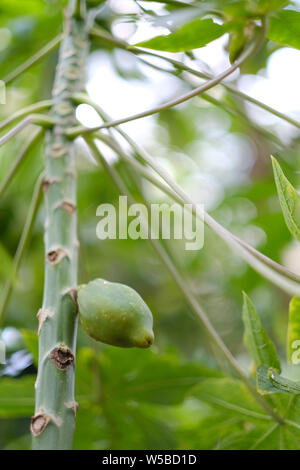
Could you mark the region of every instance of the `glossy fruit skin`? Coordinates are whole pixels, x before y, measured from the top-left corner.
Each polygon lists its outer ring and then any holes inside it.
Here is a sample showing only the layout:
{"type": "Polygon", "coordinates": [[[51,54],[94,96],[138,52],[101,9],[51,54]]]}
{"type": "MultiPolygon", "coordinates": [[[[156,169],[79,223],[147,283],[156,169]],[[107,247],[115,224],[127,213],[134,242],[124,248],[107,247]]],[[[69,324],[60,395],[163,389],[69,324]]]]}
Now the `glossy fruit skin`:
{"type": "Polygon", "coordinates": [[[137,292],[128,286],[118,283],[114,283],[101,279],[96,279],[80,287],[79,286],[77,299],[81,323],[88,334],[96,340],[110,345],[128,348],[133,347],[147,348],[153,343],[154,337],[152,328],[153,326],[153,320],[151,311],[137,292]]]}

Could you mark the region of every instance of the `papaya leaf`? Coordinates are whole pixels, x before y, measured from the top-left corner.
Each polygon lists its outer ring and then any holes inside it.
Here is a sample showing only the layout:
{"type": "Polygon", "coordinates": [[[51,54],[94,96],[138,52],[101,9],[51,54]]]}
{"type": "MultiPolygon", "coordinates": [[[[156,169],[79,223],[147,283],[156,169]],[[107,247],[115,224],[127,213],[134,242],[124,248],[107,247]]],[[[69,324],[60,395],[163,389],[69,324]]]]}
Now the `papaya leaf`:
{"type": "Polygon", "coordinates": [[[223,378],[210,378],[205,380],[198,385],[192,388],[191,395],[210,404],[215,407],[221,408],[223,413],[232,417],[234,416],[252,421],[253,420],[269,420],[269,417],[266,413],[260,406],[244,385],[240,380],[227,377],[223,378]]]}
{"type": "Polygon", "coordinates": [[[257,373],[257,385],[259,389],[262,393],[279,393],[277,392],[292,394],[300,394],[300,383],[295,382],[289,379],[283,377],[277,373],[274,369],[263,366],[259,366],[257,373]]]}
{"type": "Polygon", "coordinates": [[[221,434],[221,423],[215,434],[215,438],[210,436],[209,448],[232,450],[274,450],[287,449],[291,450],[300,448],[299,409],[299,395],[295,395],[291,398],[288,394],[282,393],[277,389],[276,397],[281,403],[280,409],[285,410],[286,425],[282,427],[271,419],[255,400],[241,381],[233,378],[226,377],[217,379],[213,378],[206,379],[190,391],[191,396],[203,404],[207,404],[211,409],[210,417],[206,409],[205,417],[196,429],[193,429],[194,440],[197,442],[202,435],[206,434],[209,420],[214,422],[225,423],[231,418],[231,424],[226,433],[221,434]]]}
{"type": "Polygon", "coordinates": [[[205,45],[221,36],[226,32],[223,26],[213,22],[213,19],[203,19],[197,18],[179,28],[175,31],[166,36],[159,36],[144,42],[136,44],[136,46],[165,51],[174,52],[180,52],[187,51],[205,46],[205,45]]]}
{"type": "Polygon", "coordinates": [[[102,348],[99,354],[90,348],[80,348],[77,355],[76,378],[77,389],[76,399],[79,403],[74,449],[108,449],[114,447],[120,449],[147,449],[151,448],[166,449],[176,449],[178,445],[176,434],[172,425],[174,415],[183,404],[188,392],[196,384],[209,377],[222,377],[221,373],[200,363],[183,361],[174,353],[157,354],[151,350],[121,349],[108,346],[102,348]],[[90,437],[87,438],[86,428],[90,428],[90,437]]]}
{"type": "Polygon", "coordinates": [[[230,35],[229,48],[229,54],[230,62],[232,63],[237,59],[244,49],[244,47],[247,42],[247,40],[244,33],[242,29],[240,29],[235,31],[230,35]]]}
{"type": "Polygon", "coordinates": [[[250,353],[257,367],[264,365],[268,367],[272,367],[280,372],[281,370],[280,364],[274,344],[271,341],[261,323],[259,316],[256,311],[254,306],[249,297],[243,292],[243,305],[242,316],[245,329],[244,336],[244,342],[250,353]]]}
{"type": "MultiPolygon", "coordinates": [[[[285,176],[279,164],[275,158],[271,156],[276,186],[280,203],[284,218],[287,226],[292,235],[300,242],[300,196],[292,185],[285,176]]],[[[300,20],[300,14],[299,17],[300,20]]]]}
{"type": "Polygon", "coordinates": [[[300,345],[300,297],[295,297],[290,301],[289,310],[289,318],[287,340],[287,359],[289,363],[296,364],[300,364],[300,349],[299,351],[300,345]]]}
{"type": "MultiPolygon", "coordinates": [[[[234,63],[237,58],[241,55],[253,34],[255,27],[255,23],[252,21],[245,22],[235,22],[237,23],[231,22],[232,26],[234,26],[233,30],[230,34],[229,43],[229,58],[231,63],[234,63]]],[[[227,29],[230,33],[230,23],[227,23],[227,29]]]]}
{"type": "Polygon", "coordinates": [[[0,450],[12,450],[16,451],[21,450],[31,450],[32,444],[32,439],[30,434],[28,431],[28,433],[19,437],[15,439],[9,440],[8,444],[2,449],[0,450]]]}
{"type": "Polygon", "coordinates": [[[0,244],[0,257],[1,261],[0,266],[0,276],[6,279],[7,277],[12,275],[14,272],[13,258],[12,257],[1,243],[0,244]]]}
{"type": "Polygon", "coordinates": [[[276,371],[271,368],[270,368],[268,372],[268,376],[273,386],[283,393],[298,394],[300,393],[300,383],[295,382],[289,379],[283,377],[279,375],[276,371]]]}
{"type": "MultiPolygon", "coordinates": [[[[256,1],[252,3],[255,3],[254,11],[255,11],[260,14],[265,14],[265,13],[274,11],[285,6],[289,3],[289,0],[256,0],[256,1]]],[[[250,4],[253,2],[249,2],[250,4]]]]}
{"type": "Polygon", "coordinates": [[[256,374],[256,386],[259,393],[263,395],[265,394],[278,393],[279,390],[273,385],[269,378],[268,373],[269,369],[268,367],[264,365],[260,365],[257,369],[256,374]]]}
{"type": "Polygon", "coordinates": [[[300,12],[295,11],[291,10],[283,10],[276,13],[276,15],[270,17],[270,23],[269,30],[267,34],[267,38],[279,44],[284,45],[290,46],[295,48],[300,49],[300,12]]]}
{"type": "Polygon", "coordinates": [[[204,365],[179,360],[175,354],[165,354],[159,356],[150,350],[141,350],[137,356],[135,349],[128,349],[120,352],[117,348],[108,348],[99,356],[99,365],[105,385],[103,389],[103,394],[112,397],[116,397],[118,401],[131,400],[142,403],[150,403],[162,405],[173,405],[181,403],[183,401],[188,390],[200,381],[208,377],[221,377],[219,372],[204,365]]]}
{"type": "Polygon", "coordinates": [[[176,436],[174,430],[164,417],[164,414],[162,410],[159,419],[151,415],[152,410],[147,407],[134,404],[106,404],[104,414],[100,407],[79,407],[76,420],[77,424],[74,439],[74,450],[95,450],[110,449],[113,447],[123,450],[134,449],[138,450],[147,449],[173,449],[178,447],[176,436]]]}
{"type": "Polygon", "coordinates": [[[27,350],[32,354],[34,363],[37,368],[38,362],[38,336],[36,332],[26,329],[21,329],[21,331],[27,350]]]}
{"type": "Polygon", "coordinates": [[[34,387],[35,377],[31,376],[26,376],[17,379],[2,377],[0,380],[0,417],[3,418],[22,417],[31,416],[34,410],[34,387]]]}

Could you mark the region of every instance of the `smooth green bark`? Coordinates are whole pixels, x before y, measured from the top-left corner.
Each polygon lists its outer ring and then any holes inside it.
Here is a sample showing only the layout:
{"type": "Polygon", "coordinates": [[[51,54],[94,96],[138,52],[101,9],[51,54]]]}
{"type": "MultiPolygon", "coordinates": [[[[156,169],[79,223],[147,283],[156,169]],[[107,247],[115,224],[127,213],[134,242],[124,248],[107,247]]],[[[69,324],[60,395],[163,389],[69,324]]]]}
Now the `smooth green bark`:
{"type": "Polygon", "coordinates": [[[36,402],[35,415],[32,419],[31,428],[34,449],[71,449],[75,422],[76,409],[77,405],[74,398],[74,380],[77,315],[75,304],[70,295],[71,289],[77,286],[77,266],[78,250],[76,204],[76,183],[75,160],[73,142],[69,141],[65,135],[65,129],[75,124],[75,109],[71,97],[74,92],[82,88],[83,74],[88,48],[88,42],[85,20],[71,14],[74,3],[70,1],[65,27],[65,36],[61,45],[53,94],[53,104],[51,115],[55,121],[54,128],[46,132],[46,169],[44,185],[46,208],[45,233],[45,279],[43,305],[38,314],[39,322],[39,363],[36,387],[36,402]]]}

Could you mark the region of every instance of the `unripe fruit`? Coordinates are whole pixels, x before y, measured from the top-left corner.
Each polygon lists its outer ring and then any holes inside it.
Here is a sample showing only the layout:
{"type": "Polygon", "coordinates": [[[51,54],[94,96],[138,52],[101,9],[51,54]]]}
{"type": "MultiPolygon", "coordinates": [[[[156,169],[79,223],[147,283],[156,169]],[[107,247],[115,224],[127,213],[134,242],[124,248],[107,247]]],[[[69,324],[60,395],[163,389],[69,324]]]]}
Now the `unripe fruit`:
{"type": "Polygon", "coordinates": [[[154,337],[152,329],[153,325],[153,320],[151,312],[146,304],[137,292],[128,286],[118,283],[114,283],[101,279],[96,279],[78,288],[78,299],[77,297],[80,319],[82,324],[87,333],[96,340],[108,344],[121,347],[134,347],[147,348],[152,344],[154,337]]]}

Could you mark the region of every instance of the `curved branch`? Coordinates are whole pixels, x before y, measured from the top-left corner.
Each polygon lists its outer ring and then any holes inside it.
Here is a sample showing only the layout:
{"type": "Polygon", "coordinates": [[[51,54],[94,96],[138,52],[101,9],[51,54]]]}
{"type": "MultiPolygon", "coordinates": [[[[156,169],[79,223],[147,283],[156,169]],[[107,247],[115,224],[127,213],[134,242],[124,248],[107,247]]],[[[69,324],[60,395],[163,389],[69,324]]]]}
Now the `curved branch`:
{"type": "Polygon", "coordinates": [[[141,174],[152,183],[175,200],[181,205],[188,204],[192,206],[191,212],[201,220],[232,248],[239,252],[240,256],[254,269],[273,283],[291,295],[300,295],[300,277],[285,268],[262,254],[227,230],[214,219],[204,210],[204,217],[197,207],[193,200],[185,193],[179,185],[177,185],[163,168],[144,153],[138,152],[141,157],[164,181],[168,186],[159,180],[144,167],[136,161],[126,155],[115,142],[106,135],[95,132],[95,137],[104,142],[123,158],[138,169],[141,174]]]}
{"type": "Polygon", "coordinates": [[[0,138],[0,147],[3,145],[20,132],[30,124],[34,124],[45,128],[49,128],[53,126],[55,123],[53,119],[44,115],[34,114],[33,114],[26,117],[4,135],[0,138]]]}
{"type": "Polygon", "coordinates": [[[0,197],[1,197],[7,188],[23,161],[26,157],[30,151],[39,141],[43,133],[43,129],[38,129],[34,134],[23,147],[14,162],[8,173],[0,185],[0,197]]]}
{"type": "MultiPolygon", "coordinates": [[[[300,277],[264,255],[230,232],[212,218],[209,214],[204,211],[204,222],[216,233],[233,248],[238,249],[241,255],[253,268],[272,282],[284,290],[293,295],[300,293],[300,277]]],[[[158,179],[147,168],[124,152],[115,140],[104,134],[99,133],[95,133],[95,137],[98,138],[112,148],[118,155],[136,168],[142,176],[182,205],[183,204],[192,204],[192,211],[195,216],[203,220],[202,214],[198,213],[196,205],[182,189],[178,184],[173,181],[165,170],[157,163],[127,135],[124,131],[117,127],[116,130],[130,145],[146,164],[148,164],[163,180],[158,179]]],[[[73,97],[79,102],[84,102],[94,107],[94,108],[104,120],[110,118],[102,109],[83,94],[78,94],[73,97]]]]}
{"type": "Polygon", "coordinates": [[[103,125],[92,128],[87,128],[83,126],[79,126],[66,132],[66,135],[70,138],[74,138],[80,135],[93,132],[102,129],[116,126],[121,124],[152,115],[180,104],[219,84],[222,80],[232,74],[236,70],[250,57],[257,51],[264,39],[265,35],[265,23],[263,20],[260,34],[256,42],[251,45],[245,53],[241,55],[233,65],[217,76],[207,82],[187,93],[179,97],[149,110],[128,117],[105,123],[103,125]]]}
{"type": "Polygon", "coordinates": [[[0,307],[0,325],[3,321],[5,311],[11,292],[15,278],[19,268],[20,263],[32,231],[33,226],[35,219],[41,200],[42,191],[42,187],[44,175],[42,173],[37,181],[34,189],[32,198],[23,230],[20,239],[14,258],[13,265],[13,269],[11,274],[4,287],[1,300],[0,307]]]}
{"type": "MultiPolygon", "coordinates": [[[[95,37],[103,41],[103,40],[120,48],[136,55],[146,55],[162,59],[171,64],[176,68],[180,70],[185,71],[193,75],[203,79],[212,79],[213,76],[205,72],[201,72],[192,68],[180,61],[149,50],[130,45],[124,41],[115,37],[104,30],[103,30],[98,26],[91,29],[90,34],[95,37]]],[[[222,82],[220,83],[225,89],[254,105],[270,113],[296,127],[300,129],[300,122],[284,114],[256,99],[239,90],[233,85],[222,82]]]]}
{"type": "Polygon", "coordinates": [[[95,133],[95,137],[104,142],[122,157],[137,168],[145,178],[155,185],[170,196],[180,204],[190,204],[192,213],[201,220],[232,248],[237,251],[244,260],[258,272],[283,290],[292,295],[300,295],[300,278],[279,264],[268,258],[231,233],[221,225],[206,212],[201,213],[192,199],[183,191],[181,187],[174,182],[160,165],[152,161],[151,157],[145,155],[145,152],[139,154],[146,163],[163,179],[168,186],[160,181],[139,163],[126,155],[115,142],[106,135],[95,133]]]}
{"type": "Polygon", "coordinates": [[[27,115],[49,109],[52,105],[53,104],[53,100],[44,100],[46,101],[41,101],[39,102],[19,110],[0,123],[0,131],[16,121],[17,120],[27,116],[27,115]]]}
{"type": "Polygon", "coordinates": [[[6,85],[10,83],[25,71],[27,70],[58,47],[63,37],[63,34],[60,34],[52,40],[45,46],[39,50],[39,51],[9,74],[3,79],[6,85]]]}

